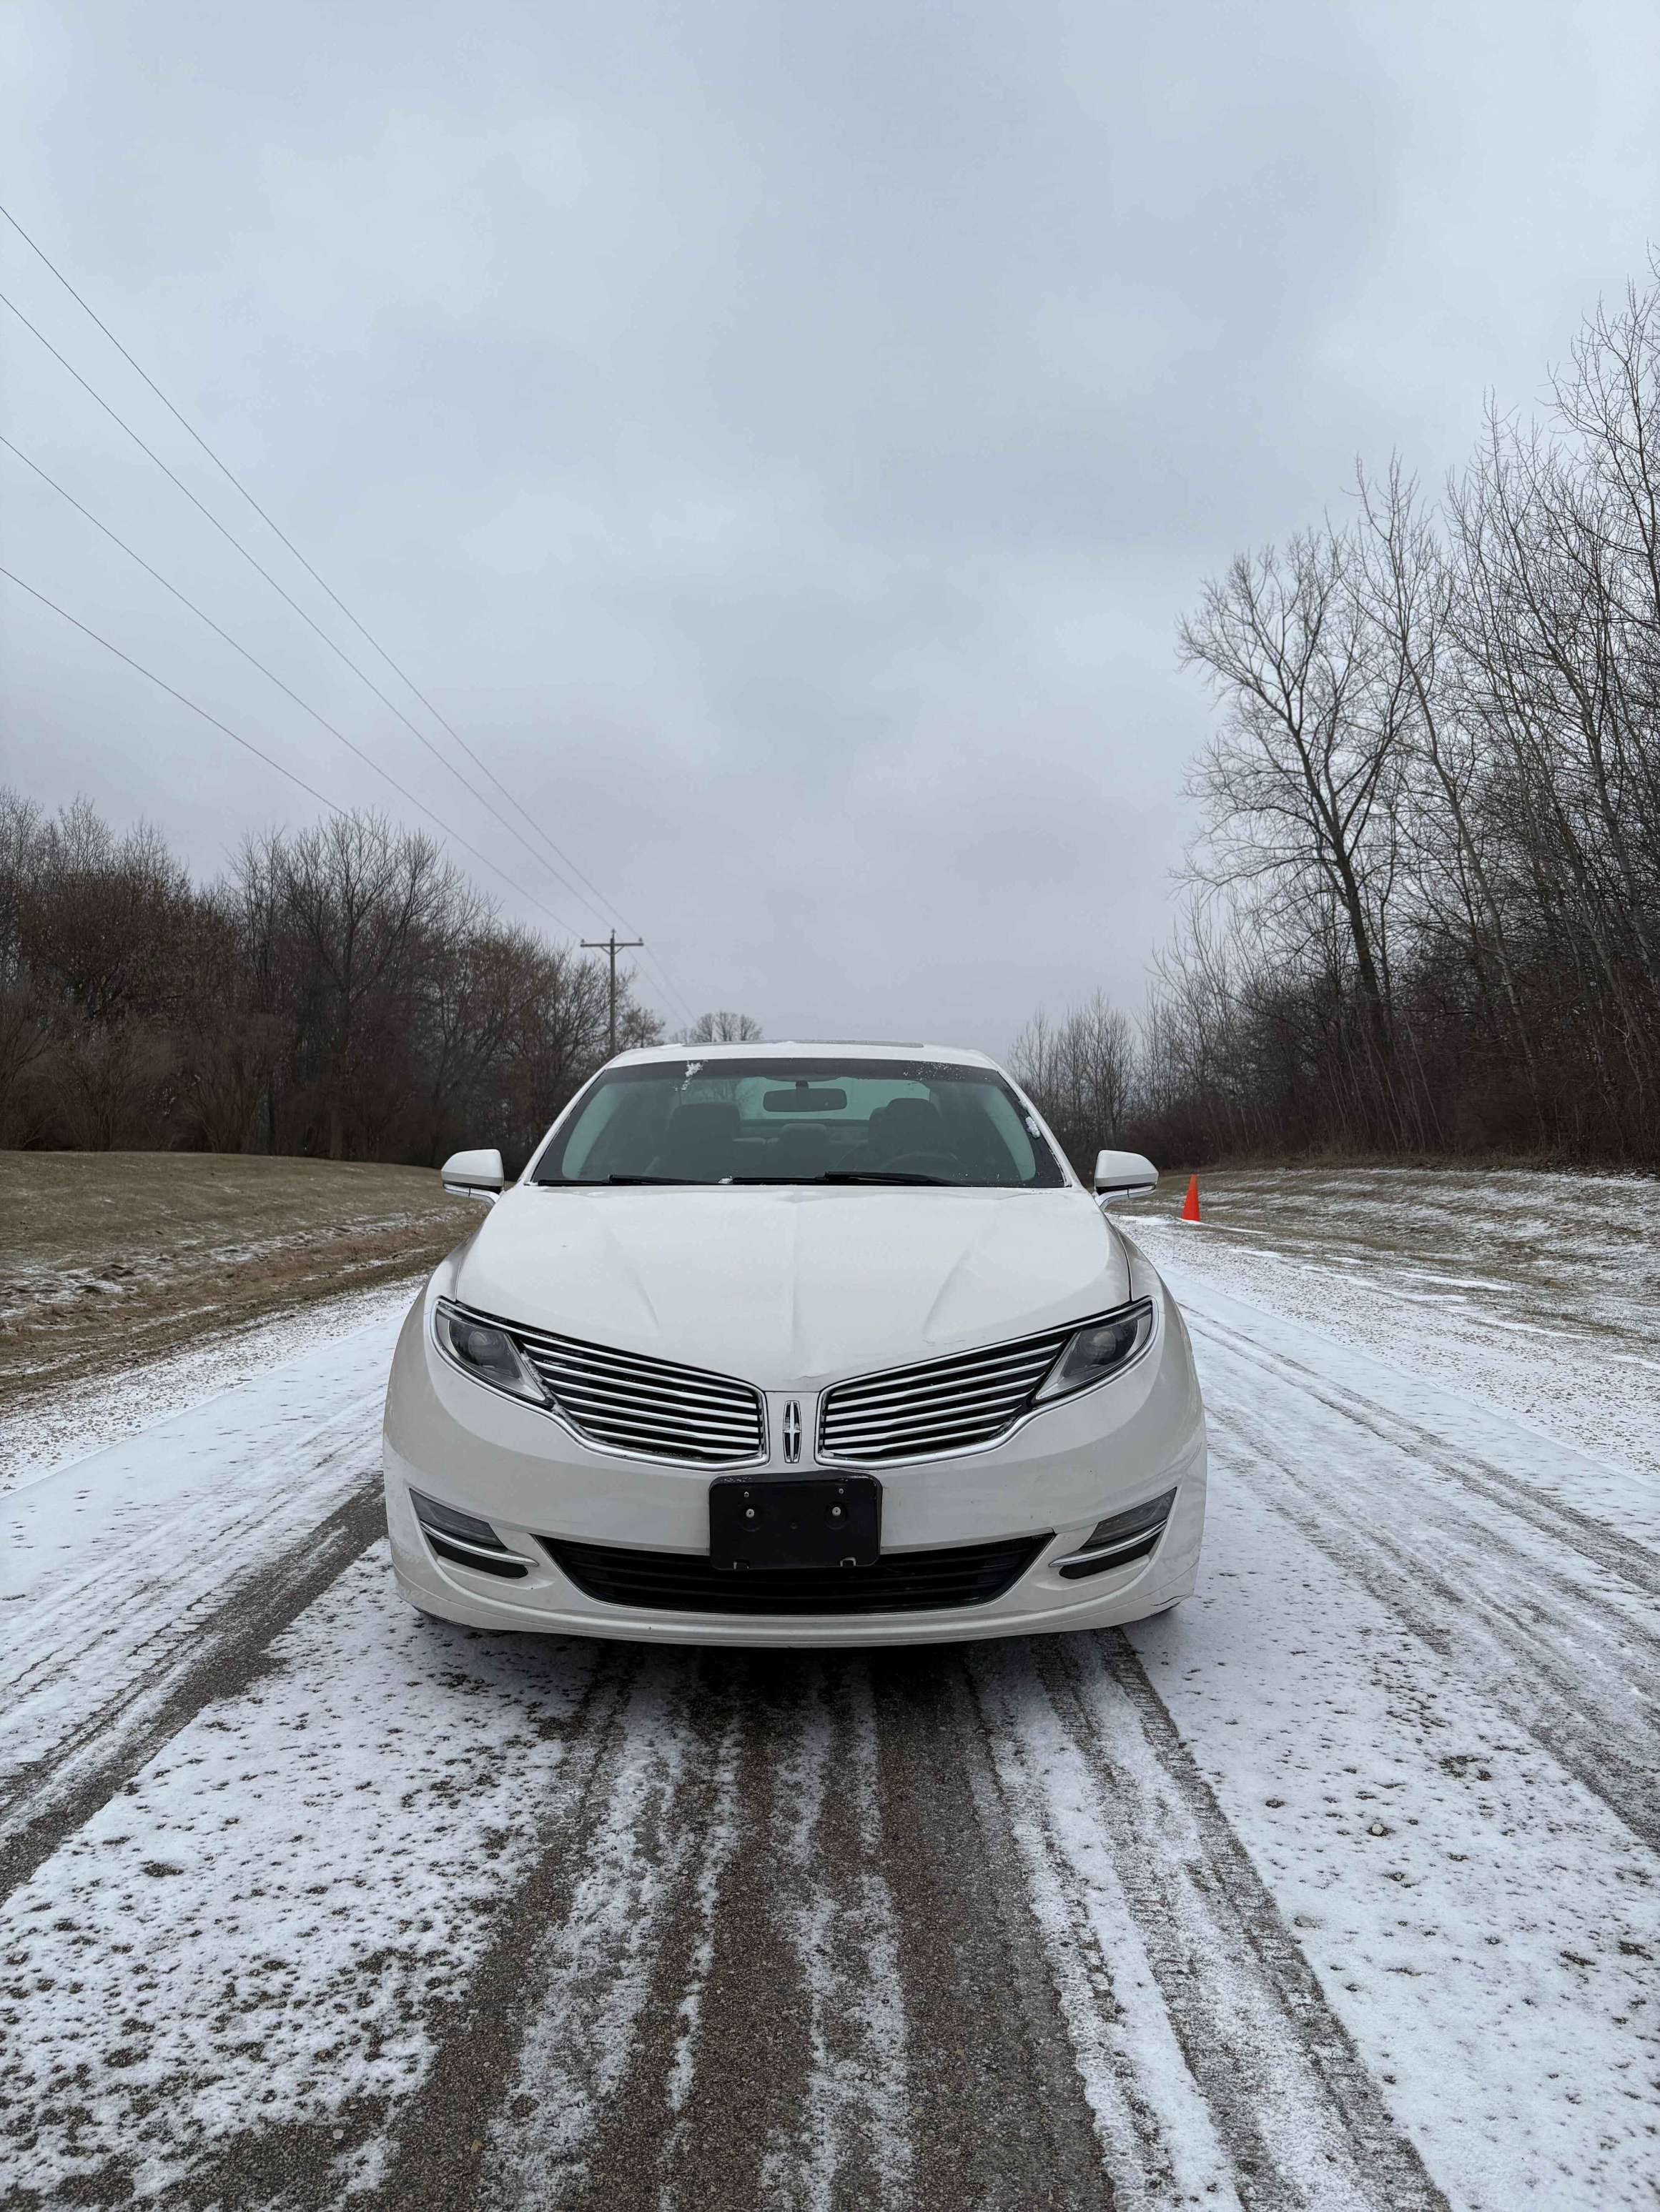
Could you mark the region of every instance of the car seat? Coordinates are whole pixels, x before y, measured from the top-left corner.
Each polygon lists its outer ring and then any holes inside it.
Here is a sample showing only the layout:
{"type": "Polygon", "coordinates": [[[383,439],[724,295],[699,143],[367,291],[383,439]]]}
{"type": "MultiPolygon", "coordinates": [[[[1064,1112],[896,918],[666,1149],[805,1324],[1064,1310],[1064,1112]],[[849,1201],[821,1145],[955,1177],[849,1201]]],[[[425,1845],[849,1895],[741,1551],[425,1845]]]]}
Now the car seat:
{"type": "Polygon", "coordinates": [[[734,1173],[735,1141],[739,1121],[738,1106],[730,1101],[680,1104],[669,1123],[662,1150],[652,1162],[649,1173],[697,1181],[717,1181],[734,1173]]]}

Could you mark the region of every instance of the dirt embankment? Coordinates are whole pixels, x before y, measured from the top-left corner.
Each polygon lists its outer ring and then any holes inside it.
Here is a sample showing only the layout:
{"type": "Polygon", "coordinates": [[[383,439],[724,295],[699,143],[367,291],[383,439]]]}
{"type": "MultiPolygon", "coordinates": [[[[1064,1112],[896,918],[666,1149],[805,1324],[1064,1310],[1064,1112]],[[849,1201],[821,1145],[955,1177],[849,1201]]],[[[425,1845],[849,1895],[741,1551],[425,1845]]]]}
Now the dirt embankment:
{"type": "Polygon", "coordinates": [[[142,1152],[64,1153],[0,1152],[0,1407],[9,1408],[63,1382],[129,1367],[204,1335],[235,1332],[271,1315],[422,1273],[471,1230],[477,1215],[470,1203],[445,1197],[435,1171],[402,1167],[253,1157],[142,1152]]]}

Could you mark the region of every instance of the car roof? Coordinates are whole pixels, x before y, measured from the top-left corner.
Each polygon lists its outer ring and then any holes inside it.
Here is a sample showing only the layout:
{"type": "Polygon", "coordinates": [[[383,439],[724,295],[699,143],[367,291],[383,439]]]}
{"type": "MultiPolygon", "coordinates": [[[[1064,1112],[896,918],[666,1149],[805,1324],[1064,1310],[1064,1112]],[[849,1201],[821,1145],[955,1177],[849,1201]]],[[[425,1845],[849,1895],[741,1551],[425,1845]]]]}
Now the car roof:
{"type": "Polygon", "coordinates": [[[927,1060],[996,1069],[998,1063],[976,1048],[927,1043],[854,1040],[788,1040],[777,1042],[756,1040],[745,1042],[717,1044],[673,1044],[636,1048],[619,1053],[609,1065],[684,1061],[694,1056],[702,1062],[722,1059],[821,1059],[830,1054],[845,1060],[867,1060],[872,1062],[927,1060]]]}

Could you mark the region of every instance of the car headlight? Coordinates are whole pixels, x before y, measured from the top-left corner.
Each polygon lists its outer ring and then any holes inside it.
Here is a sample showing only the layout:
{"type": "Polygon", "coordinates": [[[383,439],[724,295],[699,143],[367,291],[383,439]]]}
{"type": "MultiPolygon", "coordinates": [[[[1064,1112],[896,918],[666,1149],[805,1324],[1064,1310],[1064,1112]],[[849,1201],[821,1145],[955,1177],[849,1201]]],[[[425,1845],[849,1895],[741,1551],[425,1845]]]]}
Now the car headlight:
{"type": "Polygon", "coordinates": [[[1078,1330],[1036,1395],[1036,1402],[1040,1403],[1083,1390],[1117,1373],[1140,1355],[1152,1340],[1156,1322],[1152,1300],[1146,1298],[1078,1330]]]}
{"type": "Polygon", "coordinates": [[[539,1404],[548,1403],[547,1395],[504,1329],[474,1318],[444,1300],[438,1301],[434,1310],[434,1334],[440,1349],[464,1372],[499,1389],[539,1404]]]}

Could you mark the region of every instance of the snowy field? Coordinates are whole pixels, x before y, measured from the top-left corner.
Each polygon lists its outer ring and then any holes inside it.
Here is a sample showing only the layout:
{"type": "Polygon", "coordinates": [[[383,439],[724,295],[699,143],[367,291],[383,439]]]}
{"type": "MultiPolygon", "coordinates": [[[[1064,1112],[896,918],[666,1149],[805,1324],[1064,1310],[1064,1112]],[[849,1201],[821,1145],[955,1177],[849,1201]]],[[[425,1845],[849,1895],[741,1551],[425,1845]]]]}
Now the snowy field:
{"type": "Polygon", "coordinates": [[[1330,1176],[1228,1196],[1200,1231],[1146,1216],[1133,1229],[1185,1304],[1204,1376],[1213,1444],[1213,1512],[1198,1596],[1177,1613],[1126,1632],[904,1654],[747,1656],[484,1637],[421,1623],[392,1594],[374,1483],[381,1382],[404,1296],[379,1292],[240,1340],[234,1370],[175,1370],[1,1441],[17,1475],[0,1523],[0,2205],[605,2209],[605,2212],[1028,2212],[1028,2208],[1649,2208],[1660,2199],[1660,1376],[1645,1317],[1660,1269],[1654,1186],[1525,1177],[1483,1227],[1455,1184],[1330,1176]]]}

